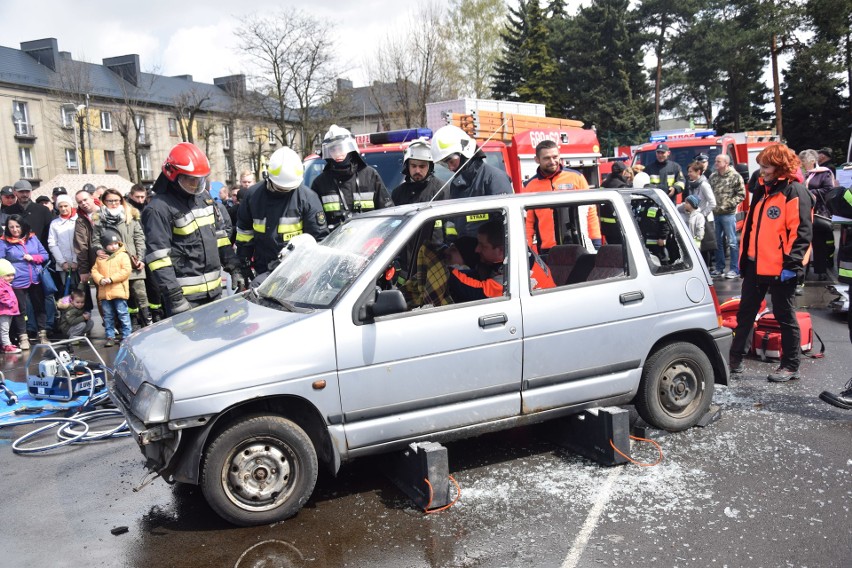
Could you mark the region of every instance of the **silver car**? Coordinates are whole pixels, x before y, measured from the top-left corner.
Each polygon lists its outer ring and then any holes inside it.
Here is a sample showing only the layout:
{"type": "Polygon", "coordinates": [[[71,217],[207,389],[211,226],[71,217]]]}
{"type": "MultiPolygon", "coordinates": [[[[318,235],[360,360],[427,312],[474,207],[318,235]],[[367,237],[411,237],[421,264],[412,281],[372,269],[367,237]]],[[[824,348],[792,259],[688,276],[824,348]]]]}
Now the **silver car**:
{"type": "Polygon", "coordinates": [[[296,514],[312,494],[320,463],[334,473],[349,459],[398,449],[414,441],[444,441],[569,415],[591,407],[633,403],[648,423],[673,432],[691,427],[708,411],[715,383],[726,383],[730,330],[720,326],[719,306],[711,279],[682,220],[667,197],[657,190],[595,190],[550,192],[447,201],[386,209],[351,218],[320,243],[302,234],[282,252],[280,264],[257,289],[183,313],[133,334],[121,347],[109,387],[113,400],[124,412],[151,472],[169,481],[199,484],[212,509],[237,526],[271,523],[296,514]],[[651,209],[670,234],[664,249],[635,219],[651,209]],[[598,242],[597,227],[604,227],[604,245],[598,242]]]}

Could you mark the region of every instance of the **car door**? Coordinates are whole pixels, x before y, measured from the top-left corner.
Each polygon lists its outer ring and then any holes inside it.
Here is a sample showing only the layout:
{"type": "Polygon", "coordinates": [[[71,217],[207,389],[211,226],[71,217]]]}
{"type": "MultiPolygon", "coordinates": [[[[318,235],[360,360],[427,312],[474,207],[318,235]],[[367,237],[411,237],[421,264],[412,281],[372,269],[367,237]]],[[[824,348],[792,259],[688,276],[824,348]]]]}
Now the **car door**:
{"type": "MultiPolygon", "coordinates": [[[[417,437],[517,415],[520,407],[520,384],[522,359],[520,302],[515,285],[504,285],[504,296],[441,306],[419,307],[401,313],[361,321],[358,317],[359,308],[373,293],[374,282],[370,282],[358,292],[355,302],[342,302],[334,312],[341,402],[347,443],[350,450],[417,437]]],[[[431,216],[422,221],[420,235],[444,224],[444,220],[431,216]]],[[[388,261],[386,254],[373,269],[376,276],[383,273],[388,261]]],[[[471,216],[483,214],[504,218],[502,212],[473,210],[471,216]]]]}

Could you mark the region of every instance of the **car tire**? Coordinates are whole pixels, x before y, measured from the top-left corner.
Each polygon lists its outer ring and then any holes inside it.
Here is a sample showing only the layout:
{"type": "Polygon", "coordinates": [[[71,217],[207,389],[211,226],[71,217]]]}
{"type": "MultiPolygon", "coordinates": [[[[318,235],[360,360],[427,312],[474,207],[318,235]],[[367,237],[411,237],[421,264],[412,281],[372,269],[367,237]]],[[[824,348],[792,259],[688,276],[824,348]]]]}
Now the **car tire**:
{"type": "Polygon", "coordinates": [[[252,526],[272,523],[294,516],[309,498],[315,486],[318,470],[316,451],[308,435],[295,423],[280,416],[268,415],[255,415],[241,419],[221,432],[209,446],[202,461],[201,484],[202,491],[211,508],[224,519],[238,526],[252,526]]]}
{"type": "Polygon", "coordinates": [[[673,432],[684,430],[695,425],[708,411],[712,400],[714,385],[714,377],[712,365],[705,353],[694,344],[681,342],[666,345],[651,355],[646,362],[636,399],[636,407],[640,416],[651,426],[673,432]]]}

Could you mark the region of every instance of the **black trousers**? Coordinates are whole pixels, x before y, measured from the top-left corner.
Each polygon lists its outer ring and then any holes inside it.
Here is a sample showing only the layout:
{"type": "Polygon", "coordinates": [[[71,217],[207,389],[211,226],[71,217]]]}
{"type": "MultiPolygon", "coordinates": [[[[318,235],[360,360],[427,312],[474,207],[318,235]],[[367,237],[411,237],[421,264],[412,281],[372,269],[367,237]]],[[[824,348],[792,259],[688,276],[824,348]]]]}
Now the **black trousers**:
{"type": "Polygon", "coordinates": [[[27,288],[15,288],[14,290],[19,307],[20,315],[14,316],[13,321],[15,328],[20,336],[24,336],[28,333],[26,327],[27,299],[28,297],[35,312],[37,331],[46,331],[45,297],[41,283],[32,285],[27,288]]]}
{"type": "Polygon", "coordinates": [[[796,316],[796,302],[795,298],[796,278],[783,283],[779,281],[770,283],[758,281],[754,261],[744,260],[740,269],[743,278],[740,307],[737,316],[737,324],[729,358],[734,362],[740,361],[746,353],[746,346],[754,325],[755,318],[762,302],[768,291],[770,295],[773,313],[780,326],[782,353],[780,366],[792,370],[798,370],[800,361],[800,330],[796,316]]]}

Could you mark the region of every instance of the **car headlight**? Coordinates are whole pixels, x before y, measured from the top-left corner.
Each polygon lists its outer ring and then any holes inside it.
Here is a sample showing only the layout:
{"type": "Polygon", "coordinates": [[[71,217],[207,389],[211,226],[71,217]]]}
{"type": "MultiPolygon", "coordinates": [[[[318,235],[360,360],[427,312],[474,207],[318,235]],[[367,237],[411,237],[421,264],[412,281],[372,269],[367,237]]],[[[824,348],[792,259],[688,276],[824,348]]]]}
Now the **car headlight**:
{"type": "Polygon", "coordinates": [[[172,401],[172,395],[170,391],[157,388],[149,383],[142,383],[133,399],[131,407],[132,413],[140,419],[144,424],[168,422],[169,418],[169,412],[172,401]]]}

